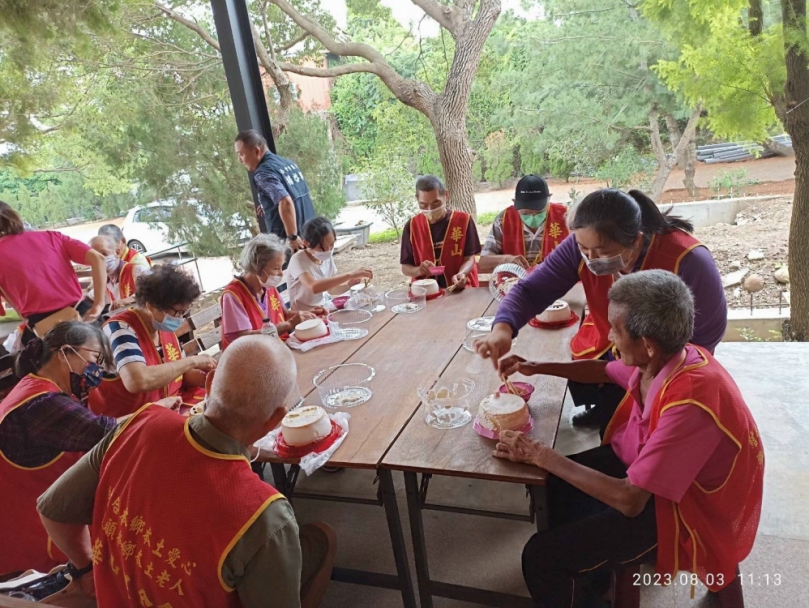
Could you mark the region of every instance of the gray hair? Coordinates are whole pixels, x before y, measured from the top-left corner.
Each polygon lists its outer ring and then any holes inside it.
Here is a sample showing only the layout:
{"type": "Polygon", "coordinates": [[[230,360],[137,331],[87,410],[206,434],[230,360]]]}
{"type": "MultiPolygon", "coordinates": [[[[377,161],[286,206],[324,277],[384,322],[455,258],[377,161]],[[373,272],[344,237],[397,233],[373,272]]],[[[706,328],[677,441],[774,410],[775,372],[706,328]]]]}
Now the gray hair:
{"type": "Polygon", "coordinates": [[[433,175],[425,175],[418,178],[416,182],[416,194],[417,196],[419,191],[424,192],[429,192],[438,189],[439,195],[443,196],[446,192],[445,186],[441,179],[433,175]]]}
{"type": "Polygon", "coordinates": [[[634,273],[621,278],[611,288],[608,295],[611,303],[622,306],[626,312],[624,324],[633,341],[643,337],[651,339],[658,343],[664,354],[669,355],[676,354],[689,342],[693,334],[695,309],[693,296],[688,286],[675,274],[662,270],[649,270],[634,273]]]}
{"type": "Polygon", "coordinates": [[[235,142],[240,142],[246,146],[256,148],[263,148],[267,147],[267,142],[263,135],[254,129],[250,129],[238,133],[234,141],[235,142]]]}
{"type": "Polygon", "coordinates": [[[287,249],[286,243],[279,236],[272,234],[259,234],[249,241],[245,246],[240,257],[240,265],[243,270],[254,274],[258,274],[264,266],[277,256],[279,255],[283,256],[287,249]]]}
{"type": "Polygon", "coordinates": [[[125,237],[121,229],[117,226],[113,224],[105,224],[99,228],[98,233],[99,236],[106,236],[112,239],[116,245],[118,243],[122,240],[125,240],[125,237]]]}

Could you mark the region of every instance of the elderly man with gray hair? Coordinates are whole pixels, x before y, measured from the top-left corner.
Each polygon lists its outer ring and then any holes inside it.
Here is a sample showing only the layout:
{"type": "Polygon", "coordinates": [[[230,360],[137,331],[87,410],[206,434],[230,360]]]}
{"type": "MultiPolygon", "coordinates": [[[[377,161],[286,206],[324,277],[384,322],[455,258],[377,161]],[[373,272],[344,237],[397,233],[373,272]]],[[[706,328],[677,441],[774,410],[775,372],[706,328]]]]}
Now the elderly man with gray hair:
{"type": "Polygon", "coordinates": [[[587,360],[564,363],[529,362],[513,354],[499,361],[501,374],[552,375],[583,383],[616,383],[628,391],[611,421],[600,447],[567,457],[518,433],[503,431],[493,456],[533,465],[548,470],[549,530],[532,536],[523,551],[523,575],[534,601],[543,607],[582,606],[603,594],[611,570],[646,562],[655,563],[659,585],[679,581],[678,570],[692,572],[687,581],[699,579],[714,592],[735,581],[738,564],[751,552],[761,512],[764,455],[759,432],[735,382],[705,348],[688,344],[694,325],[694,298],[685,283],[676,275],[660,269],[629,274],[616,282],[609,291],[610,340],[617,346],[619,361],[587,360]]]}
{"type": "Polygon", "coordinates": [[[126,239],[120,227],[114,224],[105,224],[99,228],[98,235],[108,237],[113,241],[115,248],[117,257],[126,262],[149,269],[152,265],[151,260],[141,253],[127,246],[126,239]]]}
{"type": "Polygon", "coordinates": [[[247,335],[262,334],[280,335],[284,341],[300,322],[315,316],[312,312],[291,312],[286,310],[277,288],[283,280],[283,266],[287,249],[286,243],[279,237],[273,234],[259,234],[245,245],[240,258],[240,265],[243,271],[241,275],[236,276],[225,288],[220,301],[222,308],[222,348],[224,349],[237,338],[247,335]]]}
{"type": "Polygon", "coordinates": [[[227,606],[292,608],[317,605],[328,582],[335,551],[334,532],[323,524],[298,527],[290,504],[276,489],[260,480],[249,468],[254,443],[278,425],[286,414],[285,403],[296,380],[296,366],[290,351],[279,341],[256,336],[243,338],[224,353],[209,391],[208,404],[204,414],[188,418],[150,403],[118,425],[107,437],[55,482],[38,501],[38,509],[49,536],[70,560],[69,569],[88,595],[97,597],[99,606],[227,606]]]}

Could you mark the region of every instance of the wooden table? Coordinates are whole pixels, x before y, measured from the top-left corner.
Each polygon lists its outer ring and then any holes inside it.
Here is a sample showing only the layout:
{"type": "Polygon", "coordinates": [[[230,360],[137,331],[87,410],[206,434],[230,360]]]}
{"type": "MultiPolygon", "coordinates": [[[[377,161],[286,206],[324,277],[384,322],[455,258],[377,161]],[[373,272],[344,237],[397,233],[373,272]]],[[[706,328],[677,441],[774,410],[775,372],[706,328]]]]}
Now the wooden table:
{"type": "MultiPolygon", "coordinates": [[[[514,519],[535,519],[539,529],[546,527],[546,519],[544,487],[548,473],[535,467],[493,458],[492,452],[495,442],[477,435],[470,424],[458,429],[440,430],[425,424],[425,405],[421,405],[406,427],[382,460],[381,468],[404,472],[421,607],[431,608],[433,595],[497,606],[531,606],[530,602],[524,598],[430,580],[422,516],[424,508],[514,519]],[[444,475],[525,484],[531,493],[530,515],[526,517],[472,509],[431,505],[425,501],[431,475],[444,475]],[[419,472],[423,476],[419,486],[419,472]]],[[[528,404],[535,424],[528,436],[548,445],[555,443],[567,382],[562,379],[543,376],[523,378],[518,375],[514,379],[527,381],[536,388],[528,404]]],[[[513,351],[529,360],[570,361],[569,342],[578,328],[577,324],[560,330],[544,330],[526,326],[519,334],[513,351]]],[[[461,349],[441,375],[448,379],[459,379],[469,375],[469,369],[479,369],[479,362],[474,354],[461,349]]],[[[493,368],[489,367],[474,375],[478,399],[497,390],[502,383],[493,368]]],[[[580,317],[584,306],[584,295],[580,285],[564,297],[580,317]]],[[[487,314],[496,314],[497,302],[487,309],[487,314]]]]}

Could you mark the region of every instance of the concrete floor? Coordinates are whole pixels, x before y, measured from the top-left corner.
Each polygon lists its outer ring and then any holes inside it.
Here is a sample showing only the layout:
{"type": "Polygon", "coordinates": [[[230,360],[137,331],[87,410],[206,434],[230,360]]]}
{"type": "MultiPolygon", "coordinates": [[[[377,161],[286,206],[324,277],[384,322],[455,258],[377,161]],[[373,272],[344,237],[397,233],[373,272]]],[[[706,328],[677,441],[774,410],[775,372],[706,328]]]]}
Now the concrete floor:
{"type": "MultiPolygon", "coordinates": [[[[745,605],[749,608],[802,608],[809,605],[809,517],[809,413],[806,400],[809,393],[809,344],[721,343],[717,356],[737,380],[758,423],[767,453],[764,506],[758,539],[751,555],[740,567],[745,577],[745,605]],[[751,573],[756,584],[749,586],[751,573]]],[[[426,511],[424,517],[432,579],[528,596],[520,570],[521,549],[534,530],[533,524],[451,513],[426,511]]],[[[391,573],[395,571],[384,514],[382,508],[299,499],[294,506],[300,522],[324,520],[336,529],[340,541],[336,565],[391,573]]],[[[457,478],[433,478],[430,487],[430,501],[475,508],[527,513],[528,503],[523,487],[509,484],[480,482],[457,478]]],[[[336,473],[318,473],[299,482],[297,489],[372,498],[375,494],[374,473],[347,470],[336,473]]],[[[399,592],[332,582],[323,604],[323,608],[400,607],[402,603],[399,592]]],[[[689,587],[643,588],[641,605],[647,608],[702,607],[713,605],[704,588],[697,588],[696,600],[689,599],[689,587]]],[[[574,408],[567,403],[556,447],[567,454],[598,445],[597,433],[581,433],[568,424],[574,408]]],[[[402,475],[394,474],[415,588],[415,578],[402,475]]],[[[435,608],[464,607],[472,604],[435,598],[435,608]]]]}

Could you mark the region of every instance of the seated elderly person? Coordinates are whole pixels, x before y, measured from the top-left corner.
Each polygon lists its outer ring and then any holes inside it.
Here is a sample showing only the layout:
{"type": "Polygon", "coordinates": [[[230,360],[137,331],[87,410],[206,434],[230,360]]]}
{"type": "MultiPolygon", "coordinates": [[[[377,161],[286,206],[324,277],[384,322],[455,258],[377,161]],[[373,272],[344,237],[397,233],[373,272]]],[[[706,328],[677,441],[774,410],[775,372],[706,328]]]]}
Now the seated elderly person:
{"type": "Polygon", "coordinates": [[[222,349],[241,336],[256,334],[261,334],[266,326],[283,339],[287,338],[289,334],[301,321],[316,316],[309,312],[288,312],[284,306],[277,288],[283,280],[283,266],[285,259],[286,245],[282,239],[276,235],[260,234],[247,243],[241,254],[240,262],[243,272],[226,286],[221,298],[222,314],[222,349]]]}
{"type": "Polygon", "coordinates": [[[158,265],[138,278],[134,307],[119,312],[111,317],[102,328],[110,340],[117,377],[103,380],[98,389],[91,394],[90,407],[95,413],[118,417],[133,413],[143,405],[166,397],[181,396],[185,405],[192,405],[204,398],[205,374],[216,367],[215,359],[205,354],[186,357],[175,333],[182,325],[184,317],[201,292],[193,277],[174,265],[158,265]]]}
{"type": "Polygon", "coordinates": [[[127,242],[121,229],[114,224],[105,224],[99,228],[98,235],[110,237],[115,245],[117,257],[125,262],[148,268],[152,266],[151,259],[127,246],[127,242]]]}
{"type": "MultiPolygon", "coordinates": [[[[119,257],[114,241],[108,236],[100,235],[92,238],[89,242],[90,247],[104,256],[107,273],[107,309],[113,311],[133,304],[137,278],[144,272],[149,272],[149,267],[125,261],[119,257]]],[[[92,299],[92,290],[86,298],[92,299]]]]}
{"type": "Polygon", "coordinates": [[[689,344],[694,322],[694,298],[682,279],[664,270],[649,270],[623,277],[610,288],[608,313],[611,334],[622,360],[611,362],[597,360],[556,363],[528,362],[514,354],[500,361],[500,373],[546,374],[586,383],[616,382],[627,390],[600,447],[567,458],[519,433],[503,431],[494,456],[534,465],[548,471],[549,530],[533,536],[523,551],[523,574],[534,602],[544,607],[583,606],[601,591],[610,569],[643,562],[654,562],[662,582],[671,581],[679,570],[694,573],[714,592],[734,581],[737,565],[749,554],[755,538],[761,510],[764,456],[760,435],[751,414],[732,378],[705,348],[689,344]]]}
{"type": "Polygon", "coordinates": [[[318,604],[311,594],[324,594],[336,546],[333,531],[323,524],[298,526],[290,504],[278,491],[258,478],[250,469],[251,445],[278,425],[287,412],[284,406],[296,380],[295,360],[282,342],[249,335],[236,341],[224,354],[211,388],[205,413],[187,419],[163,408],[147,405],[127,420],[65,474],[39,499],[38,506],[45,528],[79,573],[86,572],[79,580],[84,591],[97,597],[99,606],[240,606],[244,608],[299,607],[302,588],[310,606],[318,604]],[[312,589],[313,579],[320,581],[321,589],[312,589]]]}

